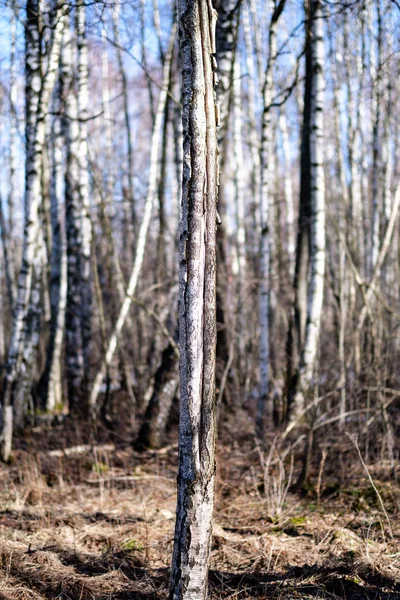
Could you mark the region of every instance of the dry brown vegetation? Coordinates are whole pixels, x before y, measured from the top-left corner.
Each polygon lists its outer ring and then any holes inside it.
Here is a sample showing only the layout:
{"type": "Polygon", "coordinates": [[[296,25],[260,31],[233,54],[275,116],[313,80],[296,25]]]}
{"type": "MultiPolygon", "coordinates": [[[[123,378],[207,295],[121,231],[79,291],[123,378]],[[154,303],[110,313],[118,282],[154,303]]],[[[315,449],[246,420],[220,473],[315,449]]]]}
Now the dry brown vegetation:
{"type": "MultiPolygon", "coordinates": [[[[161,599],[167,596],[169,566],[173,543],[177,449],[171,436],[170,445],[161,451],[135,452],[129,443],[100,430],[96,446],[85,445],[84,432],[66,423],[33,427],[18,439],[13,464],[1,467],[2,489],[0,499],[0,600],[96,600],[161,599]]],[[[389,516],[393,537],[378,500],[361,465],[347,460],[353,448],[349,440],[341,440],[341,469],[337,449],[331,444],[321,470],[321,462],[313,466],[308,493],[302,496],[293,490],[300,464],[296,452],[291,476],[291,454],[278,449],[264,453],[256,443],[250,422],[237,416],[224,423],[218,446],[218,479],[210,578],[211,598],[331,598],[393,600],[400,597],[400,554],[399,489],[382,461],[369,469],[389,516]],[[266,483],[273,494],[264,492],[266,483]]]]}

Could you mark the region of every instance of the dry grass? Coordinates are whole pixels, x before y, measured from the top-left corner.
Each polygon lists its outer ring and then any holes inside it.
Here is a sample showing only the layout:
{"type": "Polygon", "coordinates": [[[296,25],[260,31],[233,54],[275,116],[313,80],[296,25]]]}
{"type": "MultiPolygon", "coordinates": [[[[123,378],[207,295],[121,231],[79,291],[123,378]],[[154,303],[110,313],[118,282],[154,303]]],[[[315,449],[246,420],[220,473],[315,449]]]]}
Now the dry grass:
{"type": "MultiPolygon", "coordinates": [[[[146,600],[167,598],[169,560],[172,550],[174,523],[176,470],[176,446],[172,445],[167,452],[138,454],[126,446],[102,446],[60,456],[47,450],[32,451],[38,444],[33,434],[30,448],[17,451],[13,465],[1,468],[2,488],[0,496],[0,600],[146,600]]],[[[329,480],[320,481],[320,506],[312,495],[308,500],[288,491],[280,506],[286,517],[277,522],[268,517],[265,490],[265,464],[263,469],[250,432],[243,431],[243,441],[219,443],[217,496],[211,565],[210,588],[212,598],[331,598],[393,600],[400,598],[400,555],[398,551],[400,524],[392,496],[398,494],[391,483],[376,479],[388,511],[395,541],[389,544],[384,534],[386,523],[370,492],[361,467],[348,474],[358,485],[329,493],[329,480]]],[[[277,470],[271,467],[271,455],[267,481],[276,474],[284,490],[283,464],[277,463],[277,470]]],[[[290,473],[290,457],[284,469],[290,473]]]]}

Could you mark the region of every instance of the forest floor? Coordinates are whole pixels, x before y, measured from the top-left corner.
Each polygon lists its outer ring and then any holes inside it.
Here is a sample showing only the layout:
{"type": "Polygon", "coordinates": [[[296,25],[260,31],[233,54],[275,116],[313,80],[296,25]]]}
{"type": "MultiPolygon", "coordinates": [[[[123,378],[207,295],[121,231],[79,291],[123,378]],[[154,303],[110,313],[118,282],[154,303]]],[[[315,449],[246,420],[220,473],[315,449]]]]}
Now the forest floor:
{"type": "MultiPolygon", "coordinates": [[[[126,441],[103,437],[96,446],[85,446],[82,432],[66,433],[66,425],[42,426],[30,428],[18,441],[12,464],[0,467],[0,600],[146,600],[167,598],[169,567],[173,544],[177,455],[177,444],[171,443],[161,451],[135,452],[126,441]]],[[[400,599],[400,490],[390,477],[384,464],[368,466],[387,512],[386,516],[362,466],[356,460],[343,466],[339,475],[328,458],[336,451],[331,447],[326,462],[315,466],[308,495],[285,491],[289,483],[295,483],[296,469],[290,477],[290,460],[280,461],[276,452],[268,458],[257,446],[250,428],[233,421],[223,426],[218,445],[217,488],[210,579],[210,595],[212,599],[276,598],[287,599],[329,598],[389,600],[400,599]],[[265,486],[274,492],[267,495],[265,486]]]]}

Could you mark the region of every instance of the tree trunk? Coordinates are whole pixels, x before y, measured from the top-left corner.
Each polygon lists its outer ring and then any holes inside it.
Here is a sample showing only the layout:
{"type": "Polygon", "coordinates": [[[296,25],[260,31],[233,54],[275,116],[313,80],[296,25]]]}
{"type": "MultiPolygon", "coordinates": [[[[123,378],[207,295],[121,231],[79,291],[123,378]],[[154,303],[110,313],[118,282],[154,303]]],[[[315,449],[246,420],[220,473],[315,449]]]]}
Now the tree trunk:
{"type": "Polygon", "coordinates": [[[59,58],[62,34],[67,6],[59,4],[55,13],[53,34],[49,50],[48,64],[46,74],[41,77],[41,54],[39,22],[40,18],[39,3],[35,0],[28,0],[27,7],[26,47],[26,166],[25,189],[25,222],[22,261],[18,284],[18,295],[16,300],[12,334],[8,357],[2,396],[3,414],[7,417],[3,422],[3,428],[1,436],[1,458],[8,461],[11,445],[8,428],[12,425],[12,411],[9,407],[13,405],[16,385],[23,359],[24,345],[28,327],[29,308],[34,271],[35,257],[40,237],[40,225],[39,212],[41,201],[41,187],[40,177],[41,171],[42,149],[45,142],[46,118],[50,96],[54,85],[59,58]]]}
{"type": "MultiPolygon", "coordinates": [[[[308,188],[309,199],[301,198],[310,209],[310,279],[307,296],[307,318],[298,374],[293,391],[294,402],[291,419],[293,424],[304,407],[305,398],[311,384],[314,367],[319,341],[323,296],[325,265],[325,202],[323,148],[324,62],[323,19],[320,0],[311,0],[308,25],[309,31],[309,58],[307,62],[306,89],[310,93],[305,98],[304,128],[309,129],[308,134],[303,135],[302,160],[302,188],[305,183],[308,188]]],[[[298,283],[296,292],[299,296],[300,286],[307,287],[307,271],[304,267],[301,274],[304,279],[298,283]]],[[[300,244],[304,244],[299,233],[298,247],[299,259],[302,251],[300,244]]],[[[296,264],[296,275],[300,273],[296,264]]]]}
{"type": "Polygon", "coordinates": [[[50,275],[50,290],[51,312],[50,333],[46,358],[46,366],[39,389],[43,407],[48,411],[53,411],[57,406],[58,410],[63,403],[62,382],[62,367],[61,360],[64,336],[67,289],[67,263],[66,240],[64,222],[61,216],[63,185],[62,133],[60,120],[56,118],[53,124],[52,133],[52,167],[50,201],[50,211],[52,231],[52,241],[50,275]]]}
{"type": "Polygon", "coordinates": [[[214,38],[216,13],[206,0],[191,1],[179,0],[181,65],[183,82],[183,118],[184,160],[180,252],[179,332],[180,336],[180,409],[178,493],[170,594],[171,600],[205,600],[208,589],[208,569],[210,550],[215,478],[215,448],[216,426],[215,386],[216,336],[216,242],[217,152],[216,111],[212,57],[215,51],[214,38]]]}
{"type": "Polygon", "coordinates": [[[274,80],[274,72],[277,50],[277,25],[285,4],[285,0],[281,0],[274,10],[270,21],[269,34],[268,60],[263,89],[263,110],[260,157],[261,178],[260,193],[260,221],[261,225],[260,246],[260,279],[259,302],[260,342],[260,353],[259,357],[260,371],[260,388],[256,419],[258,434],[262,435],[264,416],[268,410],[268,416],[272,416],[272,402],[268,403],[269,380],[270,330],[269,316],[270,306],[270,251],[271,247],[270,240],[270,193],[271,183],[274,173],[273,165],[271,157],[273,152],[271,119],[272,99],[274,80]]]}
{"type": "Polygon", "coordinates": [[[126,239],[126,244],[127,248],[125,252],[127,259],[131,260],[133,248],[134,227],[136,223],[136,214],[134,196],[133,163],[133,151],[131,127],[129,112],[129,107],[128,84],[122,57],[119,33],[119,16],[120,4],[116,3],[112,12],[114,39],[116,45],[117,59],[122,81],[122,88],[127,150],[127,173],[123,188],[123,205],[126,239]]]}
{"type": "Polygon", "coordinates": [[[73,44],[69,29],[66,30],[62,60],[62,76],[64,113],[63,126],[67,149],[67,159],[65,192],[68,282],[66,320],[66,369],[69,407],[72,413],[86,412],[87,383],[89,363],[89,351],[91,324],[91,252],[92,229],[89,212],[89,183],[87,137],[87,45],[85,35],[85,5],[81,0],[77,5],[76,22],[78,54],[77,75],[77,97],[73,90],[74,75],[73,44]]]}
{"type": "Polygon", "coordinates": [[[162,354],[161,363],[155,375],[154,380],[153,392],[145,413],[144,420],[140,429],[135,446],[141,450],[151,448],[156,449],[161,447],[164,439],[168,418],[172,404],[178,385],[178,367],[177,352],[170,342],[162,354]]]}

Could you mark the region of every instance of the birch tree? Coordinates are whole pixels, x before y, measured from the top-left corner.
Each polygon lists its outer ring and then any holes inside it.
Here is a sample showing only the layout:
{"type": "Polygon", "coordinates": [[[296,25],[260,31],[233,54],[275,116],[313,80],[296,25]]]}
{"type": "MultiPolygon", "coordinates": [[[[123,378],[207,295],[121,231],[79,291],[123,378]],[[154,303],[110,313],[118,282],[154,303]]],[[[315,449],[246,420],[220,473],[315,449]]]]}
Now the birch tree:
{"type": "MultiPolygon", "coordinates": [[[[273,149],[272,140],[271,113],[272,106],[274,79],[274,71],[277,55],[277,28],[279,19],[285,6],[286,0],[282,0],[274,5],[269,28],[268,60],[263,87],[263,111],[260,156],[260,167],[261,171],[260,184],[260,221],[261,225],[260,246],[260,289],[259,293],[260,337],[260,391],[257,412],[257,425],[259,434],[261,434],[263,421],[268,399],[269,381],[269,364],[270,344],[269,333],[270,267],[270,216],[269,212],[270,202],[270,191],[271,181],[273,177],[272,158],[273,149]]],[[[271,404],[268,408],[269,415],[273,414],[271,404]]]]}
{"type": "Polygon", "coordinates": [[[50,290],[51,312],[50,333],[46,358],[46,364],[40,387],[43,407],[48,411],[52,411],[63,404],[62,361],[62,354],[65,326],[67,290],[67,255],[65,225],[65,221],[62,217],[63,202],[64,180],[62,148],[63,139],[60,119],[56,118],[53,123],[52,132],[52,165],[50,199],[51,211],[52,242],[50,272],[50,290]]]}
{"type": "Polygon", "coordinates": [[[66,210],[67,263],[68,277],[66,319],[66,373],[68,384],[68,397],[70,409],[74,412],[79,412],[85,409],[88,370],[89,366],[89,352],[91,321],[91,247],[92,233],[89,209],[89,184],[87,138],[87,106],[88,102],[87,81],[87,46],[85,29],[86,9],[84,2],[79,1],[76,8],[77,72],[77,94],[74,93],[75,69],[73,40],[71,36],[70,25],[66,30],[63,49],[62,80],[64,99],[63,125],[67,151],[66,177],[65,182],[66,210]]]}
{"type": "MultiPolygon", "coordinates": [[[[304,127],[310,130],[303,133],[302,162],[302,183],[306,177],[309,197],[308,203],[310,212],[310,278],[307,295],[307,316],[298,372],[293,395],[292,424],[303,410],[306,396],[312,382],[319,341],[324,285],[325,263],[325,195],[323,147],[324,69],[323,13],[320,0],[311,0],[308,18],[308,47],[304,116],[304,127]]],[[[300,285],[307,286],[307,272],[304,268],[300,276],[305,278],[300,285]]],[[[299,234],[298,243],[298,262],[303,243],[299,234]]],[[[296,276],[300,275],[298,264],[296,264],[296,276]]],[[[299,228],[304,224],[299,221],[299,228]]]]}
{"type": "Polygon", "coordinates": [[[50,96],[54,85],[59,58],[62,34],[68,7],[64,3],[57,4],[53,22],[53,28],[49,51],[46,71],[43,77],[41,72],[42,56],[40,44],[39,22],[41,13],[39,2],[35,0],[27,0],[26,53],[26,133],[25,220],[22,262],[18,283],[18,293],[15,306],[12,335],[8,355],[5,379],[3,386],[2,401],[3,412],[1,440],[1,455],[3,460],[8,460],[11,451],[14,395],[16,383],[23,360],[25,337],[28,330],[27,323],[32,286],[35,258],[38,248],[40,233],[39,211],[41,200],[41,184],[40,180],[42,149],[45,142],[46,126],[46,118],[50,96]]]}
{"type": "Polygon", "coordinates": [[[182,208],[180,237],[179,310],[180,385],[179,461],[177,506],[170,594],[171,600],[203,600],[207,597],[209,561],[215,480],[215,448],[216,426],[215,386],[216,334],[216,213],[217,191],[217,125],[212,56],[215,52],[215,29],[216,13],[206,0],[189,1],[179,0],[180,47],[183,88],[183,134],[184,142],[182,208]]]}

